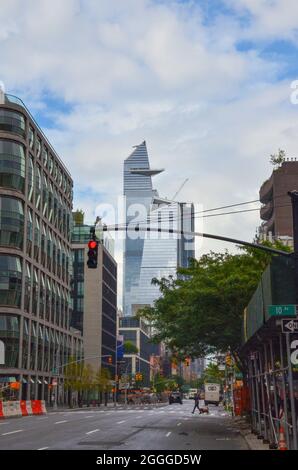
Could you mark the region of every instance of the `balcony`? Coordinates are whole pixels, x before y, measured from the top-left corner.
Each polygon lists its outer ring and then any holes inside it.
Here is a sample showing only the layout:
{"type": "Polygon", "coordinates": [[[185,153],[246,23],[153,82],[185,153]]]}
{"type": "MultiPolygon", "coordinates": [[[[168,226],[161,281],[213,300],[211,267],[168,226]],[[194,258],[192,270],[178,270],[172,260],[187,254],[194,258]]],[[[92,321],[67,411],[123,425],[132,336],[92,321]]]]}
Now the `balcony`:
{"type": "Polygon", "coordinates": [[[267,221],[272,217],[273,213],[273,209],[274,209],[272,200],[266,204],[261,207],[260,212],[260,216],[262,220],[266,220],[267,221]]]}
{"type": "Polygon", "coordinates": [[[259,194],[261,203],[266,204],[272,199],[273,193],[273,172],[271,176],[271,177],[263,183],[260,189],[259,194]]]}

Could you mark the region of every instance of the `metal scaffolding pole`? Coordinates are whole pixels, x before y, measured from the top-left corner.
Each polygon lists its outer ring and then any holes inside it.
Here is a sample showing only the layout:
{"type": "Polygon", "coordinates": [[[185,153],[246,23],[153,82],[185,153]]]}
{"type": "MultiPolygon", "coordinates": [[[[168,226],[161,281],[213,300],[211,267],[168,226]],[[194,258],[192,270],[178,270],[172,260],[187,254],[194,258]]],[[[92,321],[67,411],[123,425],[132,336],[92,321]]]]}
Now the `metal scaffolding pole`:
{"type": "MultiPolygon", "coordinates": [[[[280,360],[282,372],[282,381],[284,400],[284,409],[285,425],[285,429],[288,446],[290,449],[290,438],[289,434],[288,417],[287,405],[286,392],[286,387],[285,378],[284,367],[283,346],[283,335],[281,332],[279,336],[280,348],[280,360]]],[[[280,415],[280,420],[282,420],[282,418],[280,415]]]]}
{"type": "Polygon", "coordinates": [[[264,429],[263,442],[265,443],[269,443],[267,425],[266,407],[265,394],[265,389],[264,391],[265,386],[264,381],[265,377],[264,372],[264,364],[262,351],[260,349],[259,354],[259,361],[260,379],[261,395],[262,407],[263,421],[264,425],[264,429]]]}
{"type": "Polygon", "coordinates": [[[298,446],[297,445],[297,427],[296,412],[295,405],[294,392],[293,381],[292,366],[291,361],[290,340],[290,333],[285,333],[286,337],[287,354],[288,364],[288,373],[289,389],[289,393],[291,409],[291,421],[293,433],[293,450],[297,450],[298,446]]]}
{"type": "Polygon", "coordinates": [[[258,431],[260,438],[263,438],[262,432],[261,415],[260,401],[259,392],[259,383],[260,379],[259,372],[257,366],[257,359],[255,356],[254,360],[255,378],[256,392],[257,414],[257,418],[258,424],[257,422],[258,431]]]}

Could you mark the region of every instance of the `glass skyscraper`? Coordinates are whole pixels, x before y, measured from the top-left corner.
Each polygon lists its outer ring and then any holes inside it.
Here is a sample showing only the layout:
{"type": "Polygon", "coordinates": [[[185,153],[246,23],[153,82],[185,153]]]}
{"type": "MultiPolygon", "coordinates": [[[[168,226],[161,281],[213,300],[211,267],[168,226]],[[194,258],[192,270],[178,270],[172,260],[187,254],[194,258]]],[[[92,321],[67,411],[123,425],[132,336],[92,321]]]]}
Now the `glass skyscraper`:
{"type": "MultiPolygon", "coordinates": [[[[159,233],[155,232],[128,232],[125,242],[124,262],[123,307],[124,315],[135,315],[139,309],[147,305],[152,305],[154,301],[160,294],[158,287],[151,284],[151,279],[171,276],[175,276],[177,267],[188,265],[189,259],[194,257],[194,236],[188,237],[166,232],[159,233]]],[[[194,232],[194,213],[193,204],[186,204],[159,197],[158,192],[152,187],[152,176],[159,174],[163,169],[150,169],[146,141],[137,146],[130,156],[124,162],[124,195],[126,199],[126,223],[133,226],[137,225],[155,228],[178,230],[194,232]]]]}

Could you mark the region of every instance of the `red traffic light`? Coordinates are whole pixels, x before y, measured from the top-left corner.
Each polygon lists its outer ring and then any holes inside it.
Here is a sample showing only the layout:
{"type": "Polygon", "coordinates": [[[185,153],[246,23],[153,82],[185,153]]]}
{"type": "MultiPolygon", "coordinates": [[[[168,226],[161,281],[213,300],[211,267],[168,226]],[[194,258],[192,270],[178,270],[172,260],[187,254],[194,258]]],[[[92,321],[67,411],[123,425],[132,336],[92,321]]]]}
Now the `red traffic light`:
{"type": "Polygon", "coordinates": [[[93,240],[92,240],[88,242],[88,245],[89,249],[95,249],[97,246],[97,242],[93,240]]]}

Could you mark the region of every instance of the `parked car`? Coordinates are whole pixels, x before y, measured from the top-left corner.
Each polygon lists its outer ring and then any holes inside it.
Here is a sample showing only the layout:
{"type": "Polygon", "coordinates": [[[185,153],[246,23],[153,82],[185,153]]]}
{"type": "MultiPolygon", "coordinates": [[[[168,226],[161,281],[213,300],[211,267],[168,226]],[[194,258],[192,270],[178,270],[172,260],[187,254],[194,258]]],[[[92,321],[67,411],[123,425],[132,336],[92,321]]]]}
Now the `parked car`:
{"type": "Polygon", "coordinates": [[[169,404],[176,403],[180,403],[182,406],[182,396],[181,392],[177,391],[173,391],[175,392],[171,392],[169,396],[169,404]]]}

